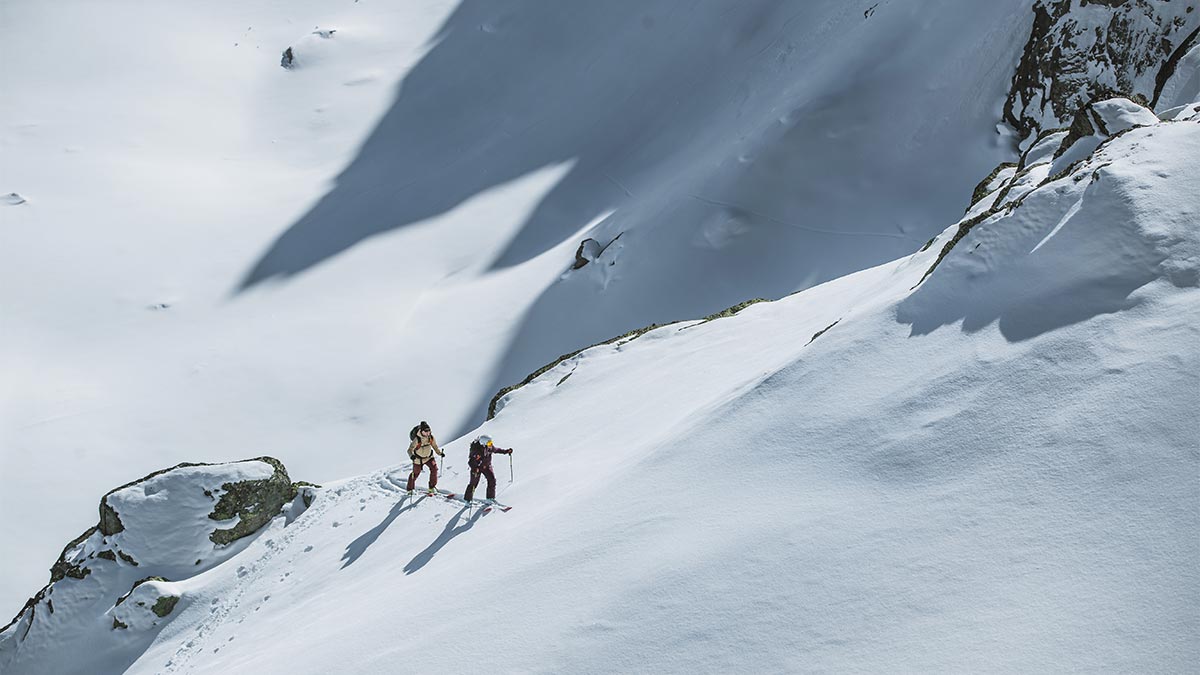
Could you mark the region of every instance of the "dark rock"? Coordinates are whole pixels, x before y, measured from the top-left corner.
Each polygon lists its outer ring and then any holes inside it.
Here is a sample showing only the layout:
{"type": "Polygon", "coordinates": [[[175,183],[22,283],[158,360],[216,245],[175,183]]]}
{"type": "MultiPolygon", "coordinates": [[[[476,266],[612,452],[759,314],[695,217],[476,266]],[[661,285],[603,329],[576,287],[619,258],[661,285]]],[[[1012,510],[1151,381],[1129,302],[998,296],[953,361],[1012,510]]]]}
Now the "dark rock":
{"type": "Polygon", "coordinates": [[[160,596],[151,609],[157,616],[164,617],[172,612],[179,599],[177,596],[160,596]]]}
{"type": "Polygon", "coordinates": [[[120,605],[125,602],[137,587],[149,581],[159,581],[166,582],[169,580],[161,576],[149,576],[135,582],[130,588],[130,590],[116,600],[115,605],[120,605]]]}
{"type": "Polygon", "coordinates": [[[1100,13],[1082,14],[1072,12],[1072,0],[1038,0],[1033,7],[1034,16],[1031,30],[1004,106],[1003,119],[1017,131],[1022,141],[1041,129],[1062,126],[1090,101],[1123,95],[1139,102],[1153,103],[1169,77],[1168,65],[1186,52],[1181,50],[1197,34],[1183,35],[1183,23],[1170,21],[1158,3],[1124,0],[1081,0],[1081,7],[1090,4],[1108,8],[1100,13]],[[1158,70],[1155,91],[1137,89],[1147,80],[1142,75],[1158,70]]]}
{"type": "Polygon", "coordinates": [[[273,475],[267,479],[222,484],[223,493],[209,516],[213,520],[222,521],[236,517],[240,520],[234,527],[227,529],[217,529],[209,537],[217,545],[224,545],[255,532],[278,514],[284,505],[295,498],[298,490],[291,481],[282,463],[271,457],[260,457],[255,460],[270,464],[274,469],[273,475]]]}

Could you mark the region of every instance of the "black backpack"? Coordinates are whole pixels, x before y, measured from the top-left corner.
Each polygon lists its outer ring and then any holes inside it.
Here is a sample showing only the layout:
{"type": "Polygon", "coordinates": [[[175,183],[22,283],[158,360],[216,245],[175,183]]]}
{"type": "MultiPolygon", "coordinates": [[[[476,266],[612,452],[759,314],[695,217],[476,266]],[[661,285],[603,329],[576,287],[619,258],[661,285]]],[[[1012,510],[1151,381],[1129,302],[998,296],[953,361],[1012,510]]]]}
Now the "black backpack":
{"type": "Polygon", "coordinates": [[[410,441],[414,441],[417,440],[417,436],[420,429],[425,428],[429,428],[429,424],[425,421],[421,421],[418,425],[414,426],[410,432],[410,441]]]}
{"type": "Polygon", "coordinates": [[[472,442],[469,448],[468,466],[472,468],[481,468],[486,460],[487,452],[487,448],[477,442],[472,442]]]}

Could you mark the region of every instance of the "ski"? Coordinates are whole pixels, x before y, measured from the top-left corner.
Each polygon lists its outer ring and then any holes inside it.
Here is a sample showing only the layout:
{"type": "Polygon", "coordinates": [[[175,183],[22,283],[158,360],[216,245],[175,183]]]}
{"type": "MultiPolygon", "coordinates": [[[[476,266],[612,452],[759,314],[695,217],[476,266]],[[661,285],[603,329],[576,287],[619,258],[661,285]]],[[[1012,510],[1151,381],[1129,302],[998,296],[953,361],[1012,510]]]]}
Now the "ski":
{"type": "Polygon", "coordinates": [[[459,494],[440,489],[438,489],[432,492],[426,489],[418,489],[411,492],[406,492],[405,494],[412,497],[440,497],[452,501],[458,500],[459,494]]]}
{"type": "Polygon", "coordinates": [[[513,507],[509,505],[502,504],[494,501],[490,502],[479,499],[474,499],[469,502],[463,499],[462,495],[441,489],[438,489],[431,493],[426,489],[420,489],[412,491],[411,496],[416,497],[430,496],[431,497],[439,497],[452,502],[472,506],[478,506],[483,508],[485,512],[495,509],[504,512],[510,511],[513,507]]]}
{"type": "Polygon", "coordinates": [[[508,505],[501,504],[495,501],[489,502],[481,500],[474,500],[469,504],[474,505],[478,505],[483,508],[484,514],[494,509],[504,512],[510,511],[513,507],[508,505]]]}

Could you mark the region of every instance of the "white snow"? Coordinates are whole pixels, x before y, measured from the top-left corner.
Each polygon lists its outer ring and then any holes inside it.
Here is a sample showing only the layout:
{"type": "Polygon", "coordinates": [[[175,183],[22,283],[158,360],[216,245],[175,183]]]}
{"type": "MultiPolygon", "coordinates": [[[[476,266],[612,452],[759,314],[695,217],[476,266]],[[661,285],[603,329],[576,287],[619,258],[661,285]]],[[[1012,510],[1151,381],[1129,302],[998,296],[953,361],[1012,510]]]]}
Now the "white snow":
{"type": "Polygon", "coordinates": [[[6,1],[0,119],[0,314],[0,541],[6,542],[0,599],[13,608],[45,582],[45,565],[96,518],[96,499],[114,486],[173,463],[277,455],[295,478],[324,483],[253,536],[218,548],[208,516],[224,482],[270,476],[267,464],[252,462],[182,469],[112,493],[126,531],[85,537],[66,556],[97,571],[50,586],[53,601],[0,634],[0,670],[10,673],[393,672],[410,668],[499,672],[1047,672],[1184,672],[1200,659],[1200,202],[1200,101],[1186,99],[1200,64],[1189,54],[1169,84],[1170,115],[1117,99],[1092,106],[1107,127],[1055,157],[1063,133],[1035,146],[956,224],[976,182],[1016,152],[994,127],[1030,21],[1029,2],[737,2],[717,12],[678,2],[552,4],[316,2],[207,4],[6,1]],[[507,514],[403,495],[406,432],[427,418],[448,450],[442,488],[466,487],[466,439],[484,431],[517,453],[495,459],[507,514]],[[574,355],[504,398],[497,418],[479,425],[491,394],[558,356],[645,324],[682,321],[574,355]],[[706,323],[695,318],[754,296],[776,299],[706,323]],[[110,544],[145,564],[95,559],[110,544]],[[180,598],[166,618],[149,609],[164,596],[180,598]],[[948,250],[963,223],[994,210],[948,250]],[[571,270],[583,239],[588,265],[571,270]]]}
{"type": "Polygon", "coordinates": [[[0,208],[0,408],[0,511],[38,510],[37,520],[0,519],[0,539],[23,542],[0,573],[0,605],[15,607],[40,583],[62,544],[88,525],[96,496],[132,477],[184,461],[224,461],[277,454],[296,476],[319,482],[364,472],[399,459],[408,428],[426,418],[441,437],[455,437],[478,424],[492,395],[555,357],[649,323],[699,317],[753,297],[774,298],[914,251],[965,207],[974,183],[1013,151],[994,127],[1030,19],[1026,0],[971,5],[945,0],[893,3],[825,1],[794,6],[755,0],[711,12],[674,0],[547,9],[539,3],[415,2],[162,3],[12,0],[4,3],[0,108],[0,193],[17,192],[29,202],[0,208]],[[612,242],[601,263],[566,273],[583,238],[612,242]],[[297,67],[280,68],[281,53],[291,45],[297,67]]]}
{"type": "MultiPolygon", "coordinates": [[[[496,457],[508,513],[483,513],[433,497],[414,502],[402,496],[404,467],[393,466],[318,489],[314,505],[293,520],[281,516],[231,562],[170,588],[184,599],[129,672],[273,672],[388,671],[401,664],[507,672],[970,671],[1186,671],[1200,656],[1196,608],[1200,596],[1200,488],[1196,475],[1200,381],[1200,240],[1195,226],[1200,185],[1200,122],[1165,122],[1116,137],[1071,172],[975,227],[922,279],[958,226],[949,227],[928,250],[709,323],[685,322],[581,352],[509,395],[499,415],[480,429],[516,451],[509,485],[504,457],[496,457]]],[[[85,671],[69,640],[54,653],[26,652],[53,672],[85,671]]],[[[463,485],[464,441],[449,442],[445,487],[463,485]]]]}

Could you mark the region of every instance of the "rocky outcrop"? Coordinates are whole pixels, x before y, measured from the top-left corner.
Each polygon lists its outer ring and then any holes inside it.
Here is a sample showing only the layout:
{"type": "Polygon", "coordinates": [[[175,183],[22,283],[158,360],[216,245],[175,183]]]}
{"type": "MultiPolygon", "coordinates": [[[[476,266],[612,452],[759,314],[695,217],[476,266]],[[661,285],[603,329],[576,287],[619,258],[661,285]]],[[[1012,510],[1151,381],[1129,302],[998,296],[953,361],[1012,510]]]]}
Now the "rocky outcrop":
{"type": "Polygon", "coordinates": [[[1190,40],[1194,42],[1200,16],[1189,3],[1166,0],[1038,0],[1033,9],[1034,15],[1031,31],[1004,107],[1004,119],[1023,141],[1043,130],[1067,126],[1087,102],[1122,95],[1150,107],[1190,40]]]}
{"type": "Polygon", "coordinates": [[[976,187],[975,202],[983,202],[977,207],[969,210],[917,286],[921,285],[963,238],[977,225],[1014,211],[1026,196],[1041,186],[1070,175],[1107,143],[1134,129],[1158,124],[1160,120],[1152,111],[1136,101],[1122,96],[1086,104],[1075,114],[1069,129],[1044,132],[1022,156],[1017,171],[1001,179],[1001,166],[976,187]],[[984,202],[990,194],[996,195],[984,202]]]}
{"type": "MultiPolygon", "coordinates": [[[[620,233],[606,244],[602,244],[598,241],[592,238],[587,238],[582,241],[577,249],[575,256],[575,261],[571,269],[577,270],[600,258],[609,247],[621,238],[623,233],[620,233]]],[[[610,265],[615,261],[609,260],[610,265]]]]}
{"type": "Polygon", "coordinates": [[[273,458],[265,457],[256,460],[270,464],[274,469],[272,476],[266,479],[226,483],[221,486],[223,493],[208,518],[220,521],[238,518],[237,524],[232,528],[214,530],[209,537],[216,544],[225,545],[255,532],[278,513],[282,507],[296,497],[297,488],[290,480],[282,463],[273,458]]]}
{"type": "Polygon", "coordinates": [[[152,635],[187,597],[179,582],[211,569],[241,551],[246,539],[283,513],[289,522],[303,511],[316,495],[316,487],[292,483],[283,464],[270,456],[249,460],[220,464],[185,463],[153,473],[108,492],[99,503],[99,522],[67,545],[51,569],[51,579],[0,632],[0,672],[16,661],[37,662],[37,656],[75,639],[86,640],[83,634],[104,625],[106,633],[119,629],[123,634],[152,635]]]}

